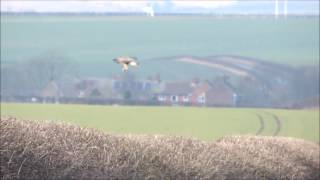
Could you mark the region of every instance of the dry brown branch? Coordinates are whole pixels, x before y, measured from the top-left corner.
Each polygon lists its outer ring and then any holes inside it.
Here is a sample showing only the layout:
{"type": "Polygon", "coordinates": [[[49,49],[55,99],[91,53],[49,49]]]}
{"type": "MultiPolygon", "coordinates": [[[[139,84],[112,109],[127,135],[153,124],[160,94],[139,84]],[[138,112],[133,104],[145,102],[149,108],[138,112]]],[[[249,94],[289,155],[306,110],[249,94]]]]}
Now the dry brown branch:
{"type": "Polygon", "coordinates": [[[190,138],[166,136],[137,136],[131,135],[125,136],[111,135],[71,125],[53,123],[18,120],[14,118],[7,117],[1,119],[0,145],[1,179],[10,179],[28,178],[37,179],[308,179],[320,179],[319,156],[319,145],[314,143],[298,139],[279,137],[249,136],[239,136],[225,137],[213,142],[206,142],[190,138]]]}

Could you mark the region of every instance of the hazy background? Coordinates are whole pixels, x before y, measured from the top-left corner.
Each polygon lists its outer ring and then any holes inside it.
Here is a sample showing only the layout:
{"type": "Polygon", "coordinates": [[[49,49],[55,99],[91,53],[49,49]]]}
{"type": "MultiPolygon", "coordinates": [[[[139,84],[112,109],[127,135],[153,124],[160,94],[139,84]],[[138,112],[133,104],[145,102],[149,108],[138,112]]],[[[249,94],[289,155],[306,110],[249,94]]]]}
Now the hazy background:
{"type": "Polygon", "coordinates": [[[208,82],[211,86],[223,80],[223,86],[228,86],[234,97],[232,106],[277,107],[293,107],[316,106],[319,96],[319,1],[143,1],[1,1],[1,93],[3,101],[29,101],[50,96],[65,102],[78,102],[79,98],[93,98],[107,104],[129,100],[151,104],[158,104],[160,96],[166,93],[172,96],[173,90],[167,91],[168,83],[174,83],[175,89],[184,89],[180,82],[189,83],[197,82],[199,86],[208,82]],[[138,69],[131,68],[128,74],[121,73],[121,67],[110,60],[116,56],[137,56],[142,66],[138,69]]]}
{"type": "MultiPolygon", "coordinates": [[[[160,0],[154,0],[150,1],[146,0],[140,1],[107,1],[109,0],[101,1],[47,1],[43,0],[39,1],[2,1],[1,6],[1,11],[4,12],[95,12],[99,13],[114,12],[122,13],[127,12],[149,12],[151,7],[155,14],[167,13],[174,14],[178,13],[223,14],[274,14],[276,4],[276,0],[249,0],[244,1],[240,0],[191,1],[160,0]]],[[[282,10],[287,9],[287,14],[311,14],[315,15],[319,14],[319,1],[313,0],[309,0],[305,1],[301,0],[278,0],[278,8],[282,10]]],[[[278,13],[284,14],[286,12],[282,11],[278,13]]]]}
{"type": "Polygon", "coordinates": [[[129,134],[165,134],[192,137],[210,141],[227,135],[237,134],[250,134],[272,136],[285,136],[302,138],[319,143],[319,1],[224,1],[67,1],[1,1],[1,115],[33,120],[52,120],[69,122],[84,127],[99,129],[108,133],[129,134]],[[128,73],[123,73],[120,65],[114,63],[112,59],[119,56],[136,56],[141,65],[139,68],[130,67],[128,73]],[[83,104],[97,105],[88,106],[83,104]]]}

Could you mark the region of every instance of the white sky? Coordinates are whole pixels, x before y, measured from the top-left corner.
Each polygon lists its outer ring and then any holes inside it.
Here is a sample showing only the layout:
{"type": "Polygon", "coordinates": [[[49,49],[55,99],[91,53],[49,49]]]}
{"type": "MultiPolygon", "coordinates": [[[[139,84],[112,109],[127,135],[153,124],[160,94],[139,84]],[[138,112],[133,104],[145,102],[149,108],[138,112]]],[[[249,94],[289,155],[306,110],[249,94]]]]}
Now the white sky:
{"type": "MultiPolygon", "coordinates": [[[[197,12],[240,13],[273,13],[274,11],[275,0],[135,0],[137,1],[131,0],[1,0],[1,12],[7,11],[16,12],[30,11],[37,12],[115,12],[163,12],[197,12]]],[[[287,0],[289,13],[308,14],[319,14],[319,0],[287,0]]],[[[284,0],[279,0],[279,8],[283,9],[284,0]]]]}
{"type": "Polygon", "coordinates": [[[218,8],[233,5],[237,3],[237,1],[235,0],[223,0],[221,1],[172,1],[173,5],[179,7],[192,7],[209,8],[218,8]]]}
{"type": "MultiPolygon", "coordinates": [[[[24,11],[47,12],[123,12],[121,11],[130,12],[139,12],[144,11],[145,7],[157,5],[158,6],[164,6],[167,1],[105,1],[61,1],[31,1],[33,0],[23,1],[1,0],[1,11],[12,11],[17,12],[24,11]]],[[[214,1],[170,1],[171,5],[173,5],[173,8],[193,7],[198,8],[217,8],[234,4],[237,1],[233,0],[216,0],[214,1]]]]}

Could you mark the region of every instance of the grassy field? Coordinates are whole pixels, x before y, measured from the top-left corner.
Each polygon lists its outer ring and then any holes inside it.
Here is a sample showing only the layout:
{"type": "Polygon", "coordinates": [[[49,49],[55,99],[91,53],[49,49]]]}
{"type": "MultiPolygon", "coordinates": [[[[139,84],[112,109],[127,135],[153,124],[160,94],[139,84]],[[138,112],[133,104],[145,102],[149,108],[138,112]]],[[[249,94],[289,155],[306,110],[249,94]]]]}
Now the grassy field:
{"type": "Polygon", "coordinates": [[[255,134],[263,127],[259,135],[276,135],[301,138],[316,142],[319,142],[319,110],[284,110],[262,109],[246,109],[224,108],[206,108],[184,107],[152,107],[100,106],[72,105],[15,104],[8,103],[1,103],[1,116],[12,116],[23,119],[38,120],[45,120],[62,121],[67,122],[85,127],[99,129],[105,132],[117,134],[152,134],[181,135],[187,137],[194,137],[205,140],[213,140],[228,135],[251,134],[255,134]],[[262,116],[263,122],[263,126],[259,120],[258,115],[262,116]],[[278,118],[280,122],[277,122],[274,116],[278,118]],[[278,128],[279,132],[276,132],[278,128]]]}
{"type": "MultiPolygon", "coordinates": [[[[1,16],[1,61],[7,63],[25,60],[49,51],[56,51],[72,60],[74,67],[78,67],[80,74],[99,76],[110,75],[119,72],[117,66],[110,61],[113,57],[121,55],[130,55],[137,56],[146,66],[156,68],[151,71],[147,68],[142,69],[136,74],[141,75],[157,72],[168,72],[168,63],[151,63],[147,59],[158,57],[189,54],[201,56],[226,54],[246,56],[286,64],[298,65],[305,64],[319,64],[319,18],[292,18],[276,20],[272,18],[239,18],[181,17],[157,17],[153,18],[139,17],[87,17],[81,16],[77,17],[33,16],[1,16]]],[[[176,71],[171,73],[192,72],[194,66],[181,63],[173,64],[169,66],[176,71]]],[[[208,68],[202,68],[202,72],[213,72],[208,68]]]]}

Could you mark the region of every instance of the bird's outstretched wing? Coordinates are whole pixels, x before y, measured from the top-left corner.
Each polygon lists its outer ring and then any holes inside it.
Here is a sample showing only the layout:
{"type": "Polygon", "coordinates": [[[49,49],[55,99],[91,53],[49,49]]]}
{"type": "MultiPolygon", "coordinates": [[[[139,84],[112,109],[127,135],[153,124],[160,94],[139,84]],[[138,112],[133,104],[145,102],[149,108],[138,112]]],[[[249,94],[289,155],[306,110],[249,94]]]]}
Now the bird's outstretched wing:
{"type": "Polygon", "coordinates": [[[139,62],[138,62],[136,57],[122,56],[120,57],[114,58],[113,60],[114,62],[122,65],[122,69],[125,73],[128,69],[129,64],[131,66],[139,67],[137,66],[139,66],[139,62]]]}

